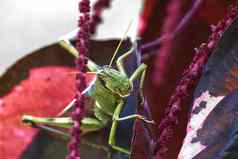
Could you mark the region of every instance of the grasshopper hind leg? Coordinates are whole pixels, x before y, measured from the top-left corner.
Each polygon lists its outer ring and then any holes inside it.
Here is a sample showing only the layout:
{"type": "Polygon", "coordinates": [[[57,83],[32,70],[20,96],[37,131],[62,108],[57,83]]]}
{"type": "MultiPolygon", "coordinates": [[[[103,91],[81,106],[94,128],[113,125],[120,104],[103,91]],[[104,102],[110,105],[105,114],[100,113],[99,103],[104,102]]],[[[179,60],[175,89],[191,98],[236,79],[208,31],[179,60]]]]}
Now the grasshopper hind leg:
{"type": "MultiPolygon", "coordinates": [[[[105,145],[101,145],[100,143],[93,142],[83,138],[81,138],[79,149],[81,147],[83,152],[83,147],[85,147],[84,145],[88,146],[89,147],[105,153],[106,159],[112,159],[112,150],[106,146],[105,145]]],[[[49,132],[57,134],[63,137],[63,139],[68,140],[70,139],[70,134],[62,130],[58,129],[57,128],[45,125],[38,125],[34,123],[32,123],[32,125],[35,129],[36,128],[49,132]]],[[[88,153],[85,153],[85,155],[88,155],[88,153]]]]}

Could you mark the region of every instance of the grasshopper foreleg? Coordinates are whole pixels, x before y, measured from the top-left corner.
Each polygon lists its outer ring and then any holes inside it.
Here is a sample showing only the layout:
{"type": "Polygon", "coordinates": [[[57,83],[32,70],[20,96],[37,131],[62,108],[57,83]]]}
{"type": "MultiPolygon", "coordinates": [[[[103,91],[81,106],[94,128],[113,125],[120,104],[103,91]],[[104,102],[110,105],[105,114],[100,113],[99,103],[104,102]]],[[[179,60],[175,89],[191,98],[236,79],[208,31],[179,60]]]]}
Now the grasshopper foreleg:
{"type": "Polygon", "coordinates": [[[119,121],[123,121],[133,119],[138,119],[142,120],[147,123],[152,124],[154,124],[154,121],[153,120],[149,120],[144,117],[144,116],[137,114],[131,114],[133,115],[128,115],[128,116],[115,119],[113,120],[119,121]]]}
{"type": "Polygon", "coordinates": [[[140,115],[136,114],[131,115],[121,118],[119,117],[124,105],[124,101],[122,100],[121,100],[116,108],[116,110],[114,112],[113,117],[113,121],[110,132],[109,137],[109,143],[114,149],[127,154],[130,154],[130,151],[124,148],[120,147],[116,145],[116,131],[118,124],[119,121],[127,120],[135,118],[137,118],[149,123],[155,123],[152,121],[148,120],[144,117],[140,115]]]}
{"type": "Polygon", "coordinates": [[[118,125],[118,121],[115,119],[118,119],[121,111],[122,111],[124,105],[124,101],[122,100],[121,100],[116,108],[116,110],[114,112],[113,117],[113,121],[110,132],[109,137],[109,145],[111,145],[113,149],[114,149],[127,154],[130,154],[130,151],[124,148],[120,147],[116,145],[116,130],[118,125]]]}
{"type": "Polygon", "coordinates": [[[132,47],[129,51],[124,54],[120,56],[116,62],[118,70],[125,75],[126,75],[126,72],[124,67],[124,63],[123,63],[126,58],[128,58],[129,55],[133,52],[134,48],[132,47]]]}
{"type": "Polygon", "coordinates": [[[139,104],[143,105],[144,101],[144,97],[143,93],[144,83],[145,77],[147,66],[146,64],[142,63],[135,71],[131,76],[130,79],[131,83],[132,82],[139,78],[140,78],[139,91],[140,91],[141,103],[139,104]]]}

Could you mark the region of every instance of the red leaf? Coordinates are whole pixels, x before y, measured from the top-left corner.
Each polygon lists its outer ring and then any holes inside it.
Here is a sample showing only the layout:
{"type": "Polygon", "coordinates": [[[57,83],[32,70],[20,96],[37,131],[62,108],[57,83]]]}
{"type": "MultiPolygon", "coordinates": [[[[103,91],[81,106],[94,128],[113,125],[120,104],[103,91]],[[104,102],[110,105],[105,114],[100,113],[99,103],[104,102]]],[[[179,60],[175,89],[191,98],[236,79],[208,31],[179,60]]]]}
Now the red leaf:
{"type": "Polygon", "coordinates": [[[23,114],[27,114],[39,116],[54,116],[70,102],[74,96],[75,88],[74,83],[74,76],[71,76],[67,73],[74,70],[68,67],[43,67],[41,68],[32,69],[28,78],[12,89],[12,91],[1,99],[0,112],[0,116],[1,120],[0,125],[0,154],[1,158],[7,159],[11,159],[18,158],[25,149],[35,135],[37,130],[22,124],[21,117],[23,114]]]}
{"type": "MultiPolygon", "coordinates": [[[[37,130],[29,127],[22,124],[21,117],[23,114],[27,114],[37,116],[42,116],[46,117],[51,116],[53,117],[61,111],[75,96],[75,78],[76,70],[72,68],[74,64],[74,58],[64,49],[57,44],[53,44],[36,51],[19,60],[4,73],[0,78],[0,135],[0,157],[6,159],[15,159],[20,157],[23,152],[30,143],[37,132],[37,130]]],[[[104,41],[92,41],[90,59],[95,59],[95,62],[100,65],[106,63],[111,56],[111,54],[115,49],[118,40],[106,40],[104,41]],[[99,57],[98,54],[98,50],[102,50],[99,57]]],[[[94,77],[95,79],[95,73],[86,73],[86,81],[88,85],[94,77]]],[[[123,45],[125,48],[127,45],[123,45]]]]}

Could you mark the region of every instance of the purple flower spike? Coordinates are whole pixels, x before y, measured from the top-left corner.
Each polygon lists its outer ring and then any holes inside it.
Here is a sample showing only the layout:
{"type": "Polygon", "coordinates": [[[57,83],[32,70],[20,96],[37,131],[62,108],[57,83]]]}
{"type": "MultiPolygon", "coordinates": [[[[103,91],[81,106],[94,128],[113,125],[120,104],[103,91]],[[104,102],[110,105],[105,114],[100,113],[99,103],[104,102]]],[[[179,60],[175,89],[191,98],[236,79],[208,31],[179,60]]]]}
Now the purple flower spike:
{"type": "Polygon", "coordinates": [[[111,0],[99,0],[94,4],[93,9],[93,13],[91,21],[91,24],[90,31],[93,35],[96,31],[96,29],[99,23],[100,24],[102,22],[102,18],[101,17],[103,10],[110,7],[110,4],[111,0]]]}
{"type": "Polygon", "coordinates": [[[75,108],[71,115],[73,120],[74,120],[74,124],[72,129],[71,132],[71,138],[70,142],[68,146],[69,150],[69,155],[65,158],[70,159],[80,159],[80,155],[78,146],[80,142],[80,124],[85,112],[84,104],[85,104],[84,100],[85,98],[81,93],[86,87],[85,75],[86,69],[86,65],[87,61],[86,56],[88,56],[89,41],[90,33],[90,0],[81,0],[79,3],[79,10],[81,14],[79,18],[78,24],[79,30],[77,37],[76,43],[76,47],[80,54],[78,59],[76,59],[75,63],[78,70],[78,74],[76,76],[76,103],[75,108]]]}

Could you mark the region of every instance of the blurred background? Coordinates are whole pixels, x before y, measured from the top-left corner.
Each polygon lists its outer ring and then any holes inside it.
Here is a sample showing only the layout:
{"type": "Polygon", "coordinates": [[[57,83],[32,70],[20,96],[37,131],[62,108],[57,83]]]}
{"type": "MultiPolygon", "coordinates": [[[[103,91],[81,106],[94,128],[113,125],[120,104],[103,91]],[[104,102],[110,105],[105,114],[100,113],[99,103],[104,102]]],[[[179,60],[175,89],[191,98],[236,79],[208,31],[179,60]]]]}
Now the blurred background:
{"type": "MultiPolygon", "coordinates": [[[[0,25],[0,75],[11,65],[17,60],[25,55],[42,47],[52,44],[61,36],[73,30],[77,27],[78,9],[78,4],[79,0],[20,0],[0,0],[0,16],[1,20],[0,25]]],[[[138,14],[140,9],[142,0],[138,0],[136,4],[135,1],[121,0],[113,0],[112,4],[110,9],[104,11],[103,15],[104,23],[98,29],[97,37],[103,38],[118,37],[122,37],[122,36],[128,25],[130,20],[135,18],[138,14]]],[[[96,0],[92,0],[93,3],[96,0]]]]}

